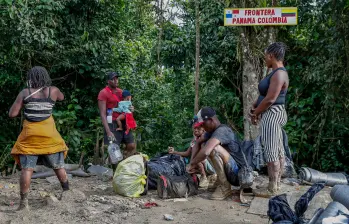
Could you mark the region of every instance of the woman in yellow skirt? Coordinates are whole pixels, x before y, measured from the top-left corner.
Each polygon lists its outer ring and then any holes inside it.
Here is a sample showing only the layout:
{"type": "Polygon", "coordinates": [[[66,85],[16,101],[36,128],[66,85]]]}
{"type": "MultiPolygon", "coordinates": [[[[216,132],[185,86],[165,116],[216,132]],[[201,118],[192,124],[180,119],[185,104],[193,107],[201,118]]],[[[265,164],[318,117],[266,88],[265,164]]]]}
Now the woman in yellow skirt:
{"type": "Polygon", "coordinates": [[[9,112],[9,117],[13,118],[18,116],[23,108],[24,110],[24,119],[23,128],[11,152],[17,164],[21,167],[20,186],[20,204],[18,210],[29,209],[28,200],[28,193],[34,168],[36,167],[37,161],[41,161],[47,167],[54,169],[63,189],[63,192],[69,190],[69,184],[64,166],[64,162],[68,149],[64,141],[56,129],[55,123],[51,113],[56,101],[60,101],[64,100],[64,96],[58,88],[51,85],[51,79],[46,69],[40,66],[36,66],[29,70],[27,74],[27,82],[28,88],[22,90],[18,95],[9,112]]]}

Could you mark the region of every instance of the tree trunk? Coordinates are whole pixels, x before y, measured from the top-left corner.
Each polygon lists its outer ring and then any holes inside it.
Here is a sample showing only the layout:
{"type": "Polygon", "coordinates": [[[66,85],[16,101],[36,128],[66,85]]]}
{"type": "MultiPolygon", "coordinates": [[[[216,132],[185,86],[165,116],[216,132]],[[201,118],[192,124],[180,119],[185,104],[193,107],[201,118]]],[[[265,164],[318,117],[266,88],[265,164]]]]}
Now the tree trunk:
{"type": "Polygon", "coordinates": [[[84,155],[85,157],[85,152],[83,151],[82,150],[81,155],[79,161],[79,167],[82,167],[83,161],[84,155]]]}
{"type": "Polygon", "coordinates": [[[199,0],[196,0],[195,2],[196,8],[195,6],[196,16],[196,63],[195,82],[195,96],[194,111],[196,115],[199,110],[199,88],[200,66],[199,68],[200,64],[200,16],[199,7],[200,3],[199,0]]]}
{"type": "Polygon", "coordinates": [[[243,101],[244,123],[244,139],[247,140],[252,140],[256,138],[258,136],[259,132],[259,127],[254,125],[252,125],[248,116],[249,109],[250,109],[257,98],[258,96],[257,87],[258,89],[258,75],[254,68],[253,63],[248,59],[244,59],[243,70],[243,101]]]}
{"type": "MultiPolygon", "coordinates": [[[[258,37],[257,33],[249,27],[241,28],[242,61],[243,71],[242,77],[243,83],[243,101],[244,123],[244,140],[254,140],[259,134],[259,126],[252,125],[248,116],[249,110],[257,99],[259,94],[258,91],[258,84],[260,79],[268,73],[268,69],[260,63],[260,57],[253,52],[252,46],[258,46],[257,48],[264,47],[268,46],[258,45],[258,43],[263,43],[258,37]]],[[[276,41],[276,28],[270,26],[262,32],[264,32],[263,38],[266,45],[270,45],[276,41]]],[[[272,5],[273,7],[277,6],[278,2],[277,0],[272,0],[272,5]]],[[[244,3],[240,4],[244,7],[253,7],[253,5],[246,6],[244,1],[244,3]]]]}
{"type": "Polygon", "coordinates": [[[255,56],[251,53],[250,42],[249,36],[246,31],[251,28],[241,28],[241,37],[242,53],[243,67],[242,82],[243,90],[243,102],[244,124],[244,140],[253,140],[258,136],[259,132],[259,127],[252,124],[250,121],[248,114],[250,109],[258,96],[257,88],[258,88],[259,77],[259,73],[256,68],[258,65],[253,64],[259,60],[253,60],[255,56]]]}
{"type": "MultiPolygon", "coordinates": [[[[256,138],[259,134],[259,125],[256,126],[251,124],[248,114],[249,110],[252,106],[255,101],[258,97],[258,84],[261,76],[265,76],[269,73],[268,69],[265,65],[262,72],[260,72],[255,68],[262,65],[258,65],[258,57],[254,56],[251,52],[251,44],[258,40],[254,39],[254,34],[250,35],[246,32],[249,28],[242,28],[241,37],[243,60],[243,75],[242,73],[243,81],[243,100],[244,122],[244,140],[252,140],[256,138]]],[[[276,29],[273,27],[269,27],[266,31],[267,46],[276,41],[276,29]]]]}

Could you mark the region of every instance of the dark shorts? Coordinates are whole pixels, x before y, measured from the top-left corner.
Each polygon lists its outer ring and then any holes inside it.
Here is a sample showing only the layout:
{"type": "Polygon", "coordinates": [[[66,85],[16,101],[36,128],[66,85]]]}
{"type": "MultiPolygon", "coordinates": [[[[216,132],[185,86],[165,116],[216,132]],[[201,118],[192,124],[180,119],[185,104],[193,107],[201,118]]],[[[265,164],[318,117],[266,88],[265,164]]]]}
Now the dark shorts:
{"type": "MultiPolygon", "coordinates": [[[[115,130],[119,127],[118,126],[115,120],[112,124],[108,124],[111,131],[114,135],[116,140],[115,143],[119,145],[123,143],[125,144],[134,143],[134,139],[133,132],[130,130],[128,134],[125,133],[125,126],[123,131],[117,131],[115,130]]],[[[109,145],[109,142],[108,137],[105,131],[104,132],[104,143],[105,145],[109,145]]]]}
{"type": "Polygon", "coordinates": [[[57,169],[64,168],[64,154],[63,152],[59,152],[57,153],[45,155],[19,155],[20,162],[22,170],[23,169],[33,169],[36,167],[37,163],[45,165],[45,166],[53,169],[57,169]]]}

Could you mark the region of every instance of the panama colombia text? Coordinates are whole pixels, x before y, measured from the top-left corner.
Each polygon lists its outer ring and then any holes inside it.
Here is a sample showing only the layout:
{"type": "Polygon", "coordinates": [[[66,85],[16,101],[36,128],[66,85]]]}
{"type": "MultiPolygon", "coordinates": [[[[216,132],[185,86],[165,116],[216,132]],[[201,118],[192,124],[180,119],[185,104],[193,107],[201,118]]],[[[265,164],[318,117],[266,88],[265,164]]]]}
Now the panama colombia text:
{"type": "MultiPolygon", "coordinates": [[[[287,23],[287,17],[262,17],[258,18],[252,17],[245,18],[247,17],[243,18],[233,18],[232,20],[232,24],[255,24],[257,19],[257,23],[267,24],[268,23],[287,23]]],[[[261,10],[245,10],[245,16],[275,16],[275,12],[274,9],[265,9],[261,10]]]]}

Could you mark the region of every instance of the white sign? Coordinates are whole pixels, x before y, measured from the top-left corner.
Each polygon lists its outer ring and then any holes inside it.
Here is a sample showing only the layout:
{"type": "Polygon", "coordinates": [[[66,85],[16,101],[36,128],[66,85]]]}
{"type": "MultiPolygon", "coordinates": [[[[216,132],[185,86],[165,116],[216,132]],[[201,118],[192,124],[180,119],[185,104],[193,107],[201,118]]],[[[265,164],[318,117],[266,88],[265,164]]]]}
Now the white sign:
{"type": "Polygon", "coordinates": [[[224,26],[256,26],[261,25],[265,26],[268,25],[272,26],[281,25],[297,25],[298,21],[297,17],[298,15],[298,11],[297,7],[278,7],[274,8],[229,8],[224,10],[224,26]]]}

